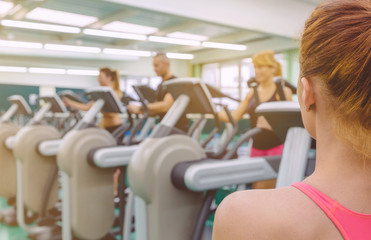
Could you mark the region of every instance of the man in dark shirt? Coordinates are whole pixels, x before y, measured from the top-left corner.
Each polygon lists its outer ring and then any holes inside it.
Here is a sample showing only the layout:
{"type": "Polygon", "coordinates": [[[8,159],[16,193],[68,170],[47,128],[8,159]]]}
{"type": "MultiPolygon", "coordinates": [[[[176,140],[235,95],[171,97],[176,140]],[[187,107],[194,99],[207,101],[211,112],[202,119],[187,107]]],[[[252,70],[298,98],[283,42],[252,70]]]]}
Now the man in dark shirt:
{"type": "MultiPolygon", "coordinates": [[[[158,53],[153,59],[153,64],[154,70],[158,76],[162,77],[162,82],[158,86],[156,92],[156,102],[148,103],[148,107],[151,116],[159,116],[160,122],[174,102],[174,99],[170,93],[164,88],[163,83],[172,79],[176,78],[172,73],[170,67],[170,62],[165,53],[158,53]]],[[[177,123],[175,127],[186,132],[187,132],[188,128],[188,121],[184,113],[177,123]]],[[[129,104],[127,107],[130,112],[136,114],[142,113],[142,109],[139,105],[129,104]]]]}

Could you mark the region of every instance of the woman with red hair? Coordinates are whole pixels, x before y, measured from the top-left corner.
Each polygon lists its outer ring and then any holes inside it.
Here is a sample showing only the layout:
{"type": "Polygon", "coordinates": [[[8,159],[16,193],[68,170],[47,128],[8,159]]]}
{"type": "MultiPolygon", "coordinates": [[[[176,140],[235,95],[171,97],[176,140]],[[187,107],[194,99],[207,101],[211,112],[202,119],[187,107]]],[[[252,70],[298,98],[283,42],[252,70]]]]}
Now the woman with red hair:
{"type": "Polygon", "coordinates": [[[272,190],[255,190],[238,192],[230,195],[223,201],[217,210],[213,235],[214,240],[234,239],[345,239],[360,240],[371,239],[371,91],[371,0],[331,0],[318,5],[306,23],[300,49],[300,77],[298,83],[298,96],[304,124],[310,135],[317,140],[316,165],[314,173],[303,181],[288,187],[272,190]]]}

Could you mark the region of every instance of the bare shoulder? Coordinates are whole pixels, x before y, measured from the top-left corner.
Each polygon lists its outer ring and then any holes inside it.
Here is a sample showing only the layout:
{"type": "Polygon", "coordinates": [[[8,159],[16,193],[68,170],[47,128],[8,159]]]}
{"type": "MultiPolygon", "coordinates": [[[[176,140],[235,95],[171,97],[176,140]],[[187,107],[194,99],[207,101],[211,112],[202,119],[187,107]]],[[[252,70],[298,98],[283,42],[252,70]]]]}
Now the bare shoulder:
{"type": "Polygon", "coordinates": [[[308,206],[306,204],[312,205],[300,191],[292,187],[287,187],[283,188],[270,190],[252,190],[237,192],[227,197],[217,209],[214,225],[213,240],[236,239],[234,240],[243,239],[313,239],[312,230],[312,225],[308,228],[307,222],[311,222],[311,217],[307,217],[308,206]],[[296,224],[300,222],[304,224],[296,224]]]}
{"type": "Polygon", "coordinates": [[[121,90],[114,90],[114,92],[117,98],[118,97],[120,100],[123,94],[121,90]]]}
{"type": "Polygon", "coordinates": [[[287,87],[284,87],[284,92],[287,97],[288,100],[292,100],[292,94],[293,94],[291,89],[287,87]]]}

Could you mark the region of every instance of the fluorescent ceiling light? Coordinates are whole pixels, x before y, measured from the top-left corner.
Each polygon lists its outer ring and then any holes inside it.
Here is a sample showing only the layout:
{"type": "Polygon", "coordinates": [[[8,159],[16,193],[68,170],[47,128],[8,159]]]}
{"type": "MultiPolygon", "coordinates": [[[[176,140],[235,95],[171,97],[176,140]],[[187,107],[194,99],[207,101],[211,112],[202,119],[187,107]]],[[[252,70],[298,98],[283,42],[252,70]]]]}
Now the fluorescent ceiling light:
{"type": "Polygon", "coordinates": [[[30,69],[29,67],[29,72],[31,73],[35,73],[52,74],[65,74],[66,72],[66,70],[64,69],[48,68],[35,68],[31,67],[30,69]]]}
{"type": "Polygon", "coordinates": [[[67,69],[67,74],[70,75],[80,75],[93,76],[97,76],[99,75],[99,71],[97,70],[87,70],[71,69],[67,69]]]}
{"type": "Polygon", "coordinates": [[[22,67],[6,66],[0,66],[0,72],[27,72],[27,68],[26,67],[22,67]]]}
{"type": "Polygon", "coordinates": [[[168,37],[184,39],[195,40],[200,41],[204,41],[208,39],[208,37],[206,36],[193,34],[181,32],[175,32],[167,34],[168,37]]]}
{"type": "Polygon", "coordinates": [[[103,26],[102,29],[107,30],[114,31],[131,33],[148,35],[158,31],[158,28],[140,25],[123,22],[117,21],[113,21],[115,22],[112,22],[103,26]]]}
{"type": "Polygon", "coordinates": [[[48,24],[37,23],[20,21],[8,20],[1,20],[1,25],[9,27],[13,27],[20,28],[29,29],[42,30],[58,32],[71,33],[80,33],[81,30],[79,28],[75,27],[64,26],[48,24]]]}
{"type": "Polygon", "coordinates": [[[231,50],[236,50],[243,51],[247,49],[247,46],[243,45],[235,44],[219,43],[215,42],[204,42],[203,41],[202,46],[210,48],[226,49],[231,50]]]}
{"type": "Polygon", "coordinates": [[[54,10],[43,8],[36,8],[27,14],[26,17],[28,19],[36,20],[40,21],[49,22],[74,26],[83,27],[98,21],[98,18],[90,16],[88,16],[72,13],[54,10]]]}
{"type": "Polygon", "coordinates": [[[190,60],[194,58],[194,55],[193,54],[189,54],[173,53],[166,53],[166,55],[168,58],[179,59],[183,59],[190,60]]]}
{"type": "Polygon", "coordinates": [[[107,31],[101,30],[90,29],[87,29],[83,30],[83,34],[97,36],[108,37],[124,39],[141,40],[146,40],[147,38],[147,36],[143,35],[126,33],[118,32],[107,31]]]}
{"type": "Polygon", "coordinates": [[[91,53],[100,53],[101,51],[101,49],[96,47],[90,47],[80,46],[68,45],[50,44],[45,44],[44,47],[45,49],[50,50],[63,51],[72,52],[91,53]]]}
{"type": "Polygon", "coordinates": [[[103,48],[103,53],[108,54],[118,55],[135,56],[149,57],[151,56],[151,52],[147,51],[130,50],[120,49],[105,48],[104,50],[103,48]]]}
{"type": "Polygon", "coordinates": [[[149,41],[156,42],[166,43],[173,44],[181,45],[194,46],[199,46],[200,44],[200,42],[199,41],[184,39],[171,38],[165,37],[153,36],[149,36],[149,41]]]}
{"type": "Polygon", "coordinates": [[[6,14],[9,10],[13,8],[14,4],[10,2],[0,1],[0,15],[6,14]]]}
{"type": "Polygon", "coordinates": [[[16,41],[0,40],[0,47],[7,47],[24,48],[31,48],[38,49],[42,48],[42,44],[41,43],[25,42],[20,41],[16,41]]]}

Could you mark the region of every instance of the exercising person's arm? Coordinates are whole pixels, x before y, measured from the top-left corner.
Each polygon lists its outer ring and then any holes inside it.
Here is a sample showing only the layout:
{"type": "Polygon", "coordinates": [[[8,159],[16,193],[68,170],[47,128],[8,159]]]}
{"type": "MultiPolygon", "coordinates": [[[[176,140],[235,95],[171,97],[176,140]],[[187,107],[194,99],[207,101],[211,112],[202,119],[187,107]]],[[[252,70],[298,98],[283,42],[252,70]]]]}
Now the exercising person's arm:
{"type": "Polygon", "coordinates": [[[292,92],[290,88],[286,87],[285,86],[283,90],[284,90],[285,97],[286,95],[286,100],[288,101],[292,101],[292,92]]]}
{"type": "MultiPolygon", "coordinates": [[[[234,119],[236,122],[242,119],[243,115],[246,113],[249,101],[253,94],[253,91],[249,91],[244,100],[241,102],[240,103],[236,110],[232,111],[231,114],[234,119]]],[[[225,111],[221,111],[219,112],[218,113],[218,117],[219,117],[221,121],[228,122],[229,122],[229,119],[225,111]]]]}
{"type": "Polygon", "coordinates": [[[72,107],[82,111],[87,111],[93,106],[94,102],[95,101],[91,101],[85,104],[83,103],[76,102],[67,98],[63,97],[62,100],[66,107],[72,107]]]}
{"type": "MultiPolygon", "coordinates": [[[[167,93],[162,101],[158,101],[151,103],[150,102],[147,106],[149,110],[150,114],[150,116],[154,116],[159,114],[160,113],[164,113],[168,111],[174,102],[174,100],[171,94],[169,93],[167,93]]],[[[141,106],[133,104],[129,104],[127,107],[130,112],[136,114],[143,114],[144,112],[143,108],[141,106]]]]}
{"type": "Polygon", "coordinates": [[[149,111],[151,116],[154,116],[160,113],[164,113],[168,111],[171,107],[174,102],[174,100],[171,94],[167,92],[162,101],[157,101],[153,103],[149,103],[148,106],[149,111]]]}

